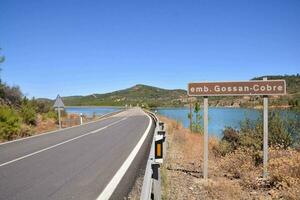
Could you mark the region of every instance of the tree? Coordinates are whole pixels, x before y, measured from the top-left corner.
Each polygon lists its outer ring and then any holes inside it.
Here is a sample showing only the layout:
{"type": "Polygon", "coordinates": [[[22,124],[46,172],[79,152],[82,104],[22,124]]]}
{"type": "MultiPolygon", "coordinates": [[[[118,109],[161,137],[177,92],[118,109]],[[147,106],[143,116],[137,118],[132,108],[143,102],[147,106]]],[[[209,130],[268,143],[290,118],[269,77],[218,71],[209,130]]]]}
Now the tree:
{"type": "Polygon", "coordinates": [[[194,111],[196,118],[195,116],[195,121],[193,123],[193,131],[196,132],[201,133],[202,131],[201,121],[202,117],[200,113],[200,106],[199,102],[196,102],[195,104],[194,111]]]}
{"type": "Polygon", "coordinates": [[[188,113],[188,119],[189,119],[191,123],[190,122],[190,127],[189,127],[192,132],[192,122],[193,118],[192,113],[188,113]]]}
{"type": "MultiPolygon", "coordinates": [[[[0,55],[0,63],[3,63],[5,59],[5,57],[0,55]]],[[[0,47],[0,52],[2,50],[0,47]]]]}
{"type": "Polygon", "coordinates": [[[22,97],[23,95],[19,87],[17,86],[15,86],[11,87],[4,84],[1,87],[0,98],[3,98],[7,104],[18,107],[21,103],[22,101],[22,97]]]}
{"type": "MultiPolygon", "coordinates": [[[[4,62],[5,59],[3,58],[5,57],[0,55],[0,64],[4,62]]],[[[0,95],[1,95],[2,87],[3,86],[1,82],[2,82],[1,79],[1,75],[0,78],[0,95]]],[[[1,69],[0,67],[0,71],[1,73],[1,69]]],[[[1,51],[1,47],[0,49],[1,51]]],[[[0,97],[1,97],[1,96],[0,96],[0,97]]]]}

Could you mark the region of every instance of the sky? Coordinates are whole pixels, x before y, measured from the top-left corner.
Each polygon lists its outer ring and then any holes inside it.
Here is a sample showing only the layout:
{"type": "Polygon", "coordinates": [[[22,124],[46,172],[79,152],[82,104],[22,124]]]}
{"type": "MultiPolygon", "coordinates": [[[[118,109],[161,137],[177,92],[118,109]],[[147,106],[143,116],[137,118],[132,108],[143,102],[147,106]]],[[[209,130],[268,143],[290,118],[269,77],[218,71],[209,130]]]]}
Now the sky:
{"type": "Polygon", "coordinates": [[[300,0],[294,0],[187,0],[139,0],[135,1],[127,0],[89,0],[25,0],[0,0],[0,55],[4,55],[6,59],[0,66],[2,70],[0,75],[2,80],[11,85],[19,85],[26,96],[55,98],[57,94],[64,96],[103,93],[130,87],[136,84],[145,84],[170,89],[180,88],[185,89],[189,82],[206,81],[223,81],[248,80],[256,76],[300,73],[300,0]]]}

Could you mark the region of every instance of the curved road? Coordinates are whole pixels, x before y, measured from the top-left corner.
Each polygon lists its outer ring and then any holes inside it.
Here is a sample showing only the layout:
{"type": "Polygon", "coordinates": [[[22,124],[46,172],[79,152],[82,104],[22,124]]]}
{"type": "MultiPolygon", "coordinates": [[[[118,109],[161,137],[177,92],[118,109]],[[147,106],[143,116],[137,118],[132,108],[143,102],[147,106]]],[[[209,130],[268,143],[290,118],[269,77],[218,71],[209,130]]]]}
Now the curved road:
{"type": "Polygon", "coordinates": [[[71,128],[8,143],[0,144],[0,199],[6,200],[15,199],[29,200],[56,199],[123,199],[128,193],[141,166],[147,158],[150,142],[153,134],[154,124],[151,118],[140,109],[134,108],[99,121],[72,128],[71,128]]]}

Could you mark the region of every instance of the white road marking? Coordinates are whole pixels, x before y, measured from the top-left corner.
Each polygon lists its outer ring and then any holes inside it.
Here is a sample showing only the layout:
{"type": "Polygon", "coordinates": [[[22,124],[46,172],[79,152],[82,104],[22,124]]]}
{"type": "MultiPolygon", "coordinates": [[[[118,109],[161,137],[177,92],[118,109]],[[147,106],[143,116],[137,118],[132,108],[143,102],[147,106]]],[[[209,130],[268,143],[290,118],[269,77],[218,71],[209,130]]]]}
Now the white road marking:
{"type": "Polygon", "coordinates": [[[32,156],[43,152],[54,148],[62,145],[67,143],[81,138],[98,132],[103,130],[107,128],[124,120],[128,118],[126,117],[122,118],[122,119],[112,123],[106,126],[84,134],[71,139],[65,141],[51,146],[40,150],[26,155],[15,159],[4,163],[0,164],[0,167],[10,164],[15,162],[32,156]]]}
{"type": "Polygon", "coordinates": [[[97,200],[106,200],[110,198],[117,186],[125,174],[131,164],[139,151],[148,134],[150,130],[152,125],[152,121],[150,117],[147,114],[147,116],[149,119],[149,124],[143,135],[139,141],[130,154],[119,169],[102,192],[98,197],[97,200]]]}

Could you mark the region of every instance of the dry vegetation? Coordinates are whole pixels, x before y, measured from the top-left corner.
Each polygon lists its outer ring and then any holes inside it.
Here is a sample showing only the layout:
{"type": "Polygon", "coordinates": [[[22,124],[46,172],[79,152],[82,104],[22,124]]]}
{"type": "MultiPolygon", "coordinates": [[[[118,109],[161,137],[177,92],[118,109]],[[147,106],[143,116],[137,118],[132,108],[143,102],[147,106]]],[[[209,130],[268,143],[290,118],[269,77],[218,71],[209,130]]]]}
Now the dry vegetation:
{"type": "Polygon", "coordinates": [[[166,123],[168,128],[167,143],[168,146],[167,157],[164,162],[162,170],[163,199],[222,199],[226,200],[237,199],[300,199],[300,152],[293,149],[270,149],[269,172],[269,178],[265,180],[261,178],[262,170],[261,164],[257,164],[253,157],[253,152],[245,148],[239,148],[234,151],[223,156],[217,154],[215,150],[219,146],[219,141],[214,138],[210,138],[209,149],[209,182],[204,182],[202,178],[202,157],[203,153],[202,148],[202,135],[198,134],[192,134],[175,121],[163,117],[159,118],[166,123]]]}
{"type": "MultiPolygon", "coordinates": [[[[35,127],[34,128],[33,134],[39,134],[47,132],[56,130],[58,129],[58,125],[56,120],[52,118],[44,118],[40,115],[38,115],[37,118],[37,123],[35,127]]],[[[75,114],[65,114],[62,118],[62,128],[65,128],[79,125],[80,123],[80,119],[79,115],[75,114]]],[[[99,119],[99,117],[91,118],[84,116],[83,119],[83,123],[86,123],[95,120],[99,119]]]]}

